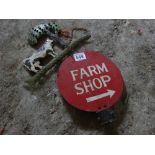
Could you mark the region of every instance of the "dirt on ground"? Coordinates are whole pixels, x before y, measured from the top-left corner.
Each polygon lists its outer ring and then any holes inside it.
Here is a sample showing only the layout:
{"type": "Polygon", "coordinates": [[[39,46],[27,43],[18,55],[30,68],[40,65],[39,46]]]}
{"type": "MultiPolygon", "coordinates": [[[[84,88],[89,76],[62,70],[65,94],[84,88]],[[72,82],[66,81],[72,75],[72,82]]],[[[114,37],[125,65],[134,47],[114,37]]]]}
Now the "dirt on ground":
{"type": "MultiPolygon", "coordinates": [[[[22,63],[23,59],[32,54],[33,50],[27,43],[27,36],[30,29],[34,26],[40,23],[45,23],[53,20],[0,20],[0,127],[2,134],[73,134],[93,134],[97,135],[108,134],[155,134],[155,20],[59,20],[55,20],[63,28],[83,27],[87,28],[92,34],[91,43],[83,46],[80,50],[94,50],[99,51],[111,59],[119,68],[124,78],[129,98],[128,99],[128,106],[121,122],[117,126],[112,126],[107,129],[105,127],[98,124],[92,119],[90,115],[78,111],[67,104],[60,95],[56,83],[56,78],[57,70],[50,76],[40,88],[32,92],[26,90],[23,86],[24,81],[30,78],[31,76],[24,68],[22,63]]],[[[59,52],[63,52],[59,49],[55,50],[59,52]]]]}

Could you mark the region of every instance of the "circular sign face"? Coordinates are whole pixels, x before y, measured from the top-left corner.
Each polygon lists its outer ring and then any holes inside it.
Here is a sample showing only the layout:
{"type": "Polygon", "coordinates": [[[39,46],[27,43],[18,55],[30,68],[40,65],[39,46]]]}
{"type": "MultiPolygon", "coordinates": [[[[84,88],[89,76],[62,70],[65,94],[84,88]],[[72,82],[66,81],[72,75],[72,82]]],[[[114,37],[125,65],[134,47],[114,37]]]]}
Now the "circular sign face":
{"type": "Polygon", "coordinates": [[[73,106],[81,110],[93,112],[103,110],[112,106],[118,102],[122,96],[123,92],[124,84],[123,79],[121,73],[114,63],[106,57],[100,53],[99,52],[89,51],[85,51],[87,52],[77,53],[72,55],[65,59],[61,65],[58,72],[57,78],[57,82],[60,92],[66,101],[73,106]]]}

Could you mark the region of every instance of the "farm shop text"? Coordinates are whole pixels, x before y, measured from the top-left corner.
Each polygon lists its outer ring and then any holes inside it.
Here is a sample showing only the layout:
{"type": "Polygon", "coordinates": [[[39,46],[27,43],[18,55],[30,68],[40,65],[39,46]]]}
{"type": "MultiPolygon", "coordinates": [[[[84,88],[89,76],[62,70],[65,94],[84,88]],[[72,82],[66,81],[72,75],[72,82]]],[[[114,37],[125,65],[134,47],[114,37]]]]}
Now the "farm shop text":
{"type": "Polygon", "coordinates": [[[105,63],[101,63],[103,64],[97,64],[89,66],[88,65],[86,69],[82,68],[70,71],[72,78],[73,81],[79,81],[79,78],[81,82],[77,82],[74,86],[74,87],[76,90],[76,94],[79,95],[93,91],[95,91],[97,89],[101,89],[103,87],[107,87],[107,83],[110,82],[111,78],[109,75],[102,74],[104,73],[108,73],[109,71],[105,63]],[[100,77],[96,77],[96,75],[101,75],[100,77]],[[93,79],[89,79],[90,77],[94,77],[93,79]],[[83,80],[84,78],[88,80],[83,80]]]}

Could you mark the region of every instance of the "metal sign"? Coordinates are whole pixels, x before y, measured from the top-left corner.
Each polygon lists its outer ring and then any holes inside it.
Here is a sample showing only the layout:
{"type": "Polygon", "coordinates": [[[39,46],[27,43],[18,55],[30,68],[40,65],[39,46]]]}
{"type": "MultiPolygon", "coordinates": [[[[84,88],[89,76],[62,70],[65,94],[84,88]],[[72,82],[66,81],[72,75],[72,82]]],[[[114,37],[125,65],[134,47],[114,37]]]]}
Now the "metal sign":
{"type": "Polygon", "coordinates": [[[57,82],[60,92],[66,101],[73,106],[81,110],[93,112],[100,111],[109,108],[115,104],[119,101],[123,93],[124,84],[123,79],[121,73],[117,67],[113,62],[103,55],[101,53],[93,51],[85,51],[87,52],[77,53],[72,55],[65,59],[61,65],[58,72],[57,78],[57,82]]]}

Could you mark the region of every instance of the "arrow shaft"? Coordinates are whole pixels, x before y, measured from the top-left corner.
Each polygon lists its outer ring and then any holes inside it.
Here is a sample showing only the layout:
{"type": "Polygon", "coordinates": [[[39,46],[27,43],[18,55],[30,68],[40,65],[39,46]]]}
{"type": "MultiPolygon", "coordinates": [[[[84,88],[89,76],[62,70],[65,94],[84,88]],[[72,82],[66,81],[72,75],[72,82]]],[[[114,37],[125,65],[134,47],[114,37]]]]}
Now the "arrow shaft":
{"type": "Polygon", "coordinates": [[[86,98],[87,103],[90,102],[100,99],[106,97],[110,95],[109,92],[105,92],[107,93],[102,93],[102,94],[90,97],[86,98]]]}

